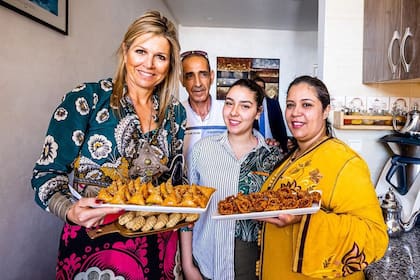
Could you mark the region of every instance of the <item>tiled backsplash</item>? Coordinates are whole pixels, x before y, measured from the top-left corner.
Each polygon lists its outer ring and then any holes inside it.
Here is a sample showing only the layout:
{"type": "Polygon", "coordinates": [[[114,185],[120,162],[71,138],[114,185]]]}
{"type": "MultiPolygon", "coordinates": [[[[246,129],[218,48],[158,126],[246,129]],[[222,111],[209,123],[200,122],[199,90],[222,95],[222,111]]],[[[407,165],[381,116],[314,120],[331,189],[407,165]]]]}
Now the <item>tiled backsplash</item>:
{"type": "Polygon", "coordinates": [[[389,97],[380,96],[376,97],[372,96],[332,96],[331,100],[332,110],[335,111],[341,111],[346,109],[350,110],[354,110],[362,112],[387,112],[391,113],[395,111],[396,112],[407,112],[413,109],[415,104],[420,105],[420,97],[397,97],[393,96],[389,97]]]}

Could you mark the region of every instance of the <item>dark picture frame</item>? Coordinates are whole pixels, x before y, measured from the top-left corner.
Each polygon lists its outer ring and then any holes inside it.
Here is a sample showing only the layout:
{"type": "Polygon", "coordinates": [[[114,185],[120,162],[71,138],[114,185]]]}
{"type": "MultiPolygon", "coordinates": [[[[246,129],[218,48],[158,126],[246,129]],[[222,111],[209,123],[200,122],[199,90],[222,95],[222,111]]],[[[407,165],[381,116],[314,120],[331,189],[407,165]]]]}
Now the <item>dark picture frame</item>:
{"type": "Polygon", "coordinates": [[[40,23],[64,35],[68,35],[68,0],[0,0],[0,5],[4,6],[39,23],[40,23]]]}
{"type": "Polygon", "coordinates": [[[217,57],[216,96],[218,100],[224,100],[227,92],[232,84],[237,80],[242,78],[253,79],[260,76],[265,82],[265,89],[267,96],[273,99],[278,99],[279,89],[280,65],[280,59],[274,58],[251,58],[229,57],[217,57]]]}

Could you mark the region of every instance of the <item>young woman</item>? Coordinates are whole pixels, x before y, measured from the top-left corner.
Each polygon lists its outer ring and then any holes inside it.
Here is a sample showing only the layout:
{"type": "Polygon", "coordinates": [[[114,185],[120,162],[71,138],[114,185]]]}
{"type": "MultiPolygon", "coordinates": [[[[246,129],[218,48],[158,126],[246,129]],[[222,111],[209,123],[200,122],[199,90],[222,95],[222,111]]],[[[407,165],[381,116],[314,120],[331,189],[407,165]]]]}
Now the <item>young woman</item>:
{"type": "Polygon", "coordinates": [[[378,199],[371,181],[368,168],[364,160],[343,142],[331,136],[331,129],[328,119],[330,107],[330,96],[324,83],[318,79],[308,76],[303,76],[295,79],[288,88],[285,113],[287,124],[297,143],[296,149],[274,171],[263,185],[262,190],[284,188],[322,190],[321,210],[314,214],[301,216],[281,215],[275,218],[266,218],[262,233],[262,253],[260,273],[260,279],[311,279],[316,278],[329,279],[333,278],[364,279],[363,268],[384,256],[388,243],[388,238],[378,199]]]}
{"type": "Polygon", "coordinates": [[[126,238],[117,233],[91,240],[87,234],[87,229],[103,224],[105,215],[118,212],[116,208],[94,208],[97,204],[95,197],[99,189],[110,185],[115,176],[141,177],[144,182],[151,176],[162,182],[168,179],[168,172],[161,174],[160,170],[167,169],[160,165],[158,169],[141,163],[146,161],[137,160],[147,151],[154,150],[154,154],[148,153],[149,161],[155,160],[169,166],[174,158],[182,152],[184,130],[186,119],[185,108],[173,97],[178,91],[180,66],[179,47],[176,29],[172,23],[158,12],[150,11],[132,23],[128,29],[119,48],[117,71],[113,80],[107,79],[94,83],[84,83],[67,94],[54,113],[49,126],[42,153],[34,168],[32,184],[36,194],[35,199],[39,206],[61,218],[65,222],[61,237],[57,267],[57,279],[174,279],[180,271],[180,265],[177,261],[178,232],[170,231],[164,233],[138,237],[126,238]],[[71,199],[69,183],[84,197],[72,204],[71,199]],[[68,177],[73,171],[73,181],[68,177]]]}
{"type": "Polygon", "coordinates": [[[251,220],[237,221],[230,220],[226,221],[212,220],[211,216],[217,209],[218,202],[228,196],[235,195],[239,192],[246,194],[259,191],[262,184],[275,165],[282,156],[278,147],[268,146],[260,133],[253,129],[253,121],[258,119],[261,113],[264,94],[261,88],[252,80],[242,79],[234,83],[227,94],[223,110],[223,117],[228,130],[222,134],[204,138],[195,144],[192,151],[190,177],[191,183],[213,187],[217,189],[207,210],[194,225],[193,231],[181,231],[182,263],[186,279],[256,279],[255,269],[258,256],[257,237],[260,223],[251,220]]]}

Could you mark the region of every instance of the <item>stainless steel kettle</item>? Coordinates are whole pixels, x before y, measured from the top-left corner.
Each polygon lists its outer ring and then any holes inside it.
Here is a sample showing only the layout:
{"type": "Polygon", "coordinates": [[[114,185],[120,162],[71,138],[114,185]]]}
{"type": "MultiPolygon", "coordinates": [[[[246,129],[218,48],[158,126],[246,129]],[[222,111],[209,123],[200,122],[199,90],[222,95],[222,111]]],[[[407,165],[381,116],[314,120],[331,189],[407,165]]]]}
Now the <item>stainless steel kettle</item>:
{"type": "Polygon", "coordinates": [[[398,127],[397,123],[398,117],[394,114],[393,121],[393,126],[394,130],[402,134],[407,134],[411,136],[416,136],[416,137],[420,136],[420,112],[417,108],[418,106],[416,103],[413,107],[413,110],[407,113],[406,120],[404,126],[400,129],[398,129],[398,127]]]}
{"type": "Polygon", "coordinates": [[[415,203],[414,208],[409,219],[405,222],[401,219],[402,211],[402,206],[398,200],[392,188],[389,188],[388,192],[384,194],[381,205],[382,212],[384,220],[387,226],[387,232],[390,237],[399,237],[403,232],[407,232],[413,229],[416,224],[417,219],[420,214],[420,209],[418,208],[418,204],[415,203]]]}

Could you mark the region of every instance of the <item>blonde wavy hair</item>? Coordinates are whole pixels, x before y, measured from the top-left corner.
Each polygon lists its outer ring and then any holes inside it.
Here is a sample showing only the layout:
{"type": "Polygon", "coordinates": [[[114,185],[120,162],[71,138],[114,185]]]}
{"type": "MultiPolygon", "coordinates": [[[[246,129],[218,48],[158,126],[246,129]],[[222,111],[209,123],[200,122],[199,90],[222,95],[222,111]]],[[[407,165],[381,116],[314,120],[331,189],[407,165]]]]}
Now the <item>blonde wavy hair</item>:
{"type": "Polygon", "coordinates": [[[124,45],[128,49],[137,38],[146,34],[160,35],[166,38],[170,45],[170,66],[168,74],[162,82],[156,86],[155,91],[158,91],[160,103],[158,115],[159,119],[159,125],[161,124],[164,118],[166,110],[170,102],[171,96],[176,96],[179,88],[180,64],[181,66],[179,52],[181,51],[176,28],[173,23],[164,16],[159,11],[148,11],[132,23],[128,28],[117,52],[117,56],[118,60],[117,65],[117,69],[114,78],[114,84],[111,99],[111,107],[115,109],[119,110],[120,106],[120,101],[123,97],[124,93],[124,88],[126,76],[126,70],[124,60],[124,45]]]}

